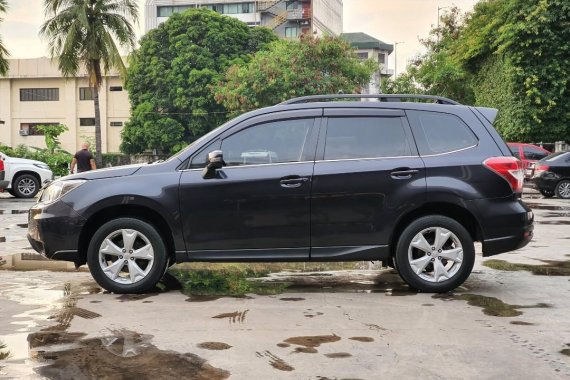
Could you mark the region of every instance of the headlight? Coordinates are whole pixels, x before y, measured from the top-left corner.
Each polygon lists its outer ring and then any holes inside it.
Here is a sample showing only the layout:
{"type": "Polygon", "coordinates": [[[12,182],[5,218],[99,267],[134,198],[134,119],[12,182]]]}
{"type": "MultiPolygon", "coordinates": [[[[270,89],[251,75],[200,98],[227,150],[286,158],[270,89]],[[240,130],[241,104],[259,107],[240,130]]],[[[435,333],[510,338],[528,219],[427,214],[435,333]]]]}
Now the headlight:
{"type": "Polygon", "coordinates": [[[79,186],[86,182],[85,180],[59,180],[61,181],[56,181],[49,184],[48,187],[43,190],[40,198],[40,202],[44,202],[48,203],[56,200],[79,186]]]}
{"type": "Polygon", "coordinates": [[[34,163],[36,164],[32,164],[35,166],[39,168],[48,170],[51,168],[46,164],[34,163]]]}

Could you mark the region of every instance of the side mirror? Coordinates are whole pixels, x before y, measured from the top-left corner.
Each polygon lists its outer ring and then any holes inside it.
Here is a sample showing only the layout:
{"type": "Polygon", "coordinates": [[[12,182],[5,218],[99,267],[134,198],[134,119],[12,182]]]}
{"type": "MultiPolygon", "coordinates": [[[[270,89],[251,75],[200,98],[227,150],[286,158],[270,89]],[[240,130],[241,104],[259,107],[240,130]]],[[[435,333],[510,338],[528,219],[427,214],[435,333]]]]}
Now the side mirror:
{"type": "Polygon", "coordinates": [[[206,166],[203,171],[202,175],[204,179],[210,179],[216,177],[216,171],[222,168],[225,164],[223,157],[223,152],[220,150],[216,150],[209,153],[208,154],[206,166]]]}

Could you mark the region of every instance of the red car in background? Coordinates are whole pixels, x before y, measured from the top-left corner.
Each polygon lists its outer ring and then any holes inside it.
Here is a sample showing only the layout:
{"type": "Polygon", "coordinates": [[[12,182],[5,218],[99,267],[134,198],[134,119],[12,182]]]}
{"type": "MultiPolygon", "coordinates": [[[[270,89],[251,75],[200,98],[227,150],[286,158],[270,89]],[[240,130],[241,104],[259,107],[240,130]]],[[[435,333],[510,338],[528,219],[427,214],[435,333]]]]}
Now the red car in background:
{"type": "Polygon", "coordinates": [[[525,175],[525,178],[530,178],[532,174],[532,167],[535,162],[540,160],[551,154],[551,152],[539,146],[531,144],[523,143],[507,143],[507,144],[513,155],[515,157],[521,160],[522,162],[525,175]]]}

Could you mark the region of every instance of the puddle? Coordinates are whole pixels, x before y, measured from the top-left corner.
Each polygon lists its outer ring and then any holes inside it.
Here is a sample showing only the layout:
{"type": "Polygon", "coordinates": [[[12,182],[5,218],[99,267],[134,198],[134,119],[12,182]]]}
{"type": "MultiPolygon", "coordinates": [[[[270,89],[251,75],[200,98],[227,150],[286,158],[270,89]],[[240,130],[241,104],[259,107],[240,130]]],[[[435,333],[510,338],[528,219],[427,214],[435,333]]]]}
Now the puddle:
{"type": "Polygon", "coordinates": [[[473,294],[463,294],[459,295],[455,294],[438,294],[432,296],[432,298],[447,301],[461,300],[466,301],[469,305],[483,308],[483,313],[490,316],[505,317],[514,317],[524,314],[518,309],[531,308],[548,308],[552,306],[544,303],[540,303],[533,305],[513,305],[507,304],[496,298],[473,294]]]}
{"type": "Polygon", "coordinates": [[[153,297],[158,295],[158,293],[148,293],[144,294],[123,294],[115,298],[118,300],[121,302],[125,302],[134,301],[144,300],[150,297],[153,297]]]}
{"type": "Polygon", "coordinates": [[[238,311],[230,313],[225,313],[217,315],[211,318],[220,319],[228,319],[230,323],[242,323],[245,321],[247,313],[249,312],[249,309],[241,312],[238,311]]]}
{"type": "Polygon", "coordinates": [[[570,212],[570,206],[558,206],[539,203],[529,202],[525,202],[526,205],[532,209],[544,210],[555,211],[563,211],[570,212]]]}
{"type": "MultiPolygon", "coordinates": [[[[565,348],[560,351],[561,354],[568,356],[570,356],[570,348],[565,348]]],[[[569,347],[570,347],[570,343],[567,343],[566,346],[569,347]]]]}
{"type": "Polygon", "coordinates": [[[2,243],[6,242],[6,237],[2,236],[0,236],[0,243],[2,243]]]}
{"type": "Polygon", "coordinates": [[[523,321],[511,321],[510,324],[515,325],[528,326],[532,326],[536,324],[532,323],[523,321]]]}
{"type": "Polygon", "coordinates": [[[570,261],[560,261],[540,260],[546,264],[541,265],[519,264],[507,262],[507,261],[492,259],[484,262],[483,265],[493,269],[507,271],[531,271],[534,275],[551,276],[570,276],[570,261]]]}
{"type": "Polygon", "coordinates": [[[373,342],[374,340],[374,338],[370,337],[351,337],[348,339],[360,342],[373,342]]]}
{"type": "Polygon", "coordinates": [[[291,347],[290,346],[290,344],[286,343],[278,343],[277,346],[283,348],[291,347]]]}
{"type": "Polygon", "coordinates": [[[285,298],[281,298],[278,300],[283,301],[296,302],[305,300],[305,298],[295,297],[287,297],[285,298]]]}
{"type": "Polygon", "coordinates": [[[308,309],[308,310],[304,312],[304,317],[311,318],[313,318],[317,316],[321,316],[325,314],[321,312],[313,312],[312,309],[308,309]]]}
{"type": "Polygon", "coordinates": [[[423,306],[427,306],[425,307],[434,306],[434,304],[430,303],[425,303],[423,304],[421,305],[423,306]]]}
{"type": "Polygon", "coordinates": [[[326,357],[331,358],[346,358],[351,357],[353,356],[349,353],[344,352],[341,352],[337,353],[333,353],[325,354],[326,357]]]}
{"type": "Polygon", "coordinates": [[[18,227],[23,228],[28,228],[28,223],[24,223],[20,224],[17,224],[18,227]]]}
{"type": "Polygon", "coordinates": [[[11,214],[26,214],[30,211],[28,210],[11,210],[11,214]]]}
{"type": "MultiPolygon", "coordinates": [[[[58,272],[74,272],[78,270],[75,267],[74,263],[70,262],[50,260],[35,252],[28,252],[24,253],[20,253],[12,255],[2,256],[6,263],[2,265],[2,270],[23,271],[31,271],[44,270],[58,272]]],[[[0,242],[6,242],[5,238],[0,237],[0,242]]],[[[82,271],[87,271],[86,267],[79,270],[82,271]]]]}
{"type": "Polygon", "coordinates": [[[540,220],[538,220],[534,222],[538,224],[551,225],[570,225],[570,220],[550,220],[546,221],[540,220]]]}
{"type": "Polygon", "coordinates": [[[171,351],[161,350],[150,343],[152,336],[139,334],[135,332],[126,330],[112,331],[110,335],[99,338],[77,340],[74,347],[68,347],[60,342],[42,349],[35,347],[37,355],[36,360],[47,363],[47,365],[34,369],[38,374],[49,379],[74,378],[119,379],[146,378],[187,378],[220,380],[230,377],[230,372],[211,366],[205,359],[190,353],[179,353],[171,351]]]}
{"type": "Polygon", "coordinates": [[[197,345],[200,348],[210,350],[226,350],[232,347],[231,345],[221,342],[204,342],[197,345]]]}
{"type": "Polygon", "coordinates": [[[274,368],[281,371],[285,371],[289,372],[294,370],[295,369],[284,361],[284,360],[273,354],[269,351],[264,351],[263,353],[257,352],[256,351],[256,356],[260,358],[264,358],[269,360],[269,364],[274,368]]]}
{"type": "Polygon", "coordinates": [[[293,345],[301,346],[301,349],[298,348],[294,351],[305,353],[317,353],[316,347],[318,347],[322,344],[336,342],[341,340],[340,336],[334,335],[316,336],[301,336],[288,338],[283,342],[293,345]]]}

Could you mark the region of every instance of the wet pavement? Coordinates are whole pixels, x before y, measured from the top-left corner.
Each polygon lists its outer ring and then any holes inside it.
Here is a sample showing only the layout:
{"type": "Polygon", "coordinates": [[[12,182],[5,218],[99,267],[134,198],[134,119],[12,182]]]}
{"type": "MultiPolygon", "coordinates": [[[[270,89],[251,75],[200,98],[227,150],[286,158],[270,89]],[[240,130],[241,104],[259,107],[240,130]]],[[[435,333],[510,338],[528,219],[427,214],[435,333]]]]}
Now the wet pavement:
{"type": "Polygon", "coordinates": [[[361,270],[302,273],[292,271],[269,274],[255,281],[255,286],[239,284],[246,294],[191,294],[184,283],[178,285],[176,273],[161,284],[154,293],[142,295],[116,295],[102,291],[85,270],[76,271],[71,264],[46,261],[34,253],[25,238],[27,217],[25,211],[33,204],[0,194],[0,378],[63,379],[227,379],[342,379],[459,378],[463,379],[526,378],[566,379],[570,377],[570,202],[553,199],[543,199],[535,194],[527,198],[536,215],[535,238],[528,246],[514,253],[484,259],[479,255],[472,275],[464,285],[451,294],[435,295],[412,292],[392,270],[361,270]]]}

